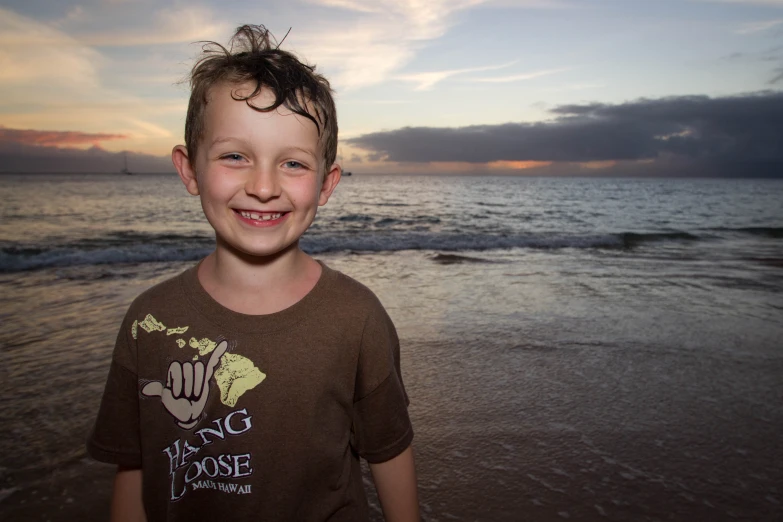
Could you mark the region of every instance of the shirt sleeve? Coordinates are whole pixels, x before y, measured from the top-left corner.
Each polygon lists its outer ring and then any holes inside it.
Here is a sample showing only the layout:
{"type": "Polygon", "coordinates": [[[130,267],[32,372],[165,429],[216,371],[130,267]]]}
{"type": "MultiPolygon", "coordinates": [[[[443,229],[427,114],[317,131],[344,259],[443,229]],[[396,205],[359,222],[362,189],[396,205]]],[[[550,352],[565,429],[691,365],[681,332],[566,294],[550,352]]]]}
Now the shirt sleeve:
{"type": "Polygon", "coordinates": [[[413,432],[407,409],[409,402],[403,383],[400,368],[399,341],[393,323],[378,302],[378,310],[369,316],[364,327],[354,395],[352,444],[356,452],[370,463],[384,462],[397,456],[411,444],[413,432]]]}
{"type": "Polygon", "coordinates": [[[135,360],[135,321],[131,322],[130,311],[122,325],[117,337],[107,380],[97,418],[92,432],[87,442],[87,453],[96,460],[131,468],[141,468],[141,458],[139,428],[139,396],[135,360]]]}

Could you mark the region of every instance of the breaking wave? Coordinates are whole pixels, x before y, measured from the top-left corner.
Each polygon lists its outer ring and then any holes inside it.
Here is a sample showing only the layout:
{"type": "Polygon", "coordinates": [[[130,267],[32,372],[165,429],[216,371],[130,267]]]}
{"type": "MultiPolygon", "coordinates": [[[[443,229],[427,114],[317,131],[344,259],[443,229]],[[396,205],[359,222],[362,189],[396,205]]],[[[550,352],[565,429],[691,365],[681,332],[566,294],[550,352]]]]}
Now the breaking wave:
{"type": "MultiPolygon", "coordinates": [[[[498,249],[526,248],[531,249],[631,249],[662,242],[691,242],[713,238],[712,234],[701,236],[686,232],[666,232],[646,233],[628,232],[590,235],[548,234],[510,234],[470,232],[466,233],[419,231],[355,232],[340,231],[333,233],[315,233],[305,236],[301,242],[302,249],[312,254],[328,253],[387,252],[410,250],[431,250],[439,252],[476,252],[498,249]]],[[[55,267],[133,263],[193,261],[206,256],[214,246],[214,239],[207,236],[166,234],[162,235],[120,232],[99,238],[56,245],[5,243],[0,244],[0,272],[14,272],[55,267]]],[[[779,237],[783,229],[777,228],[759,229],[732,229],[733,232],[779,237]]]]}

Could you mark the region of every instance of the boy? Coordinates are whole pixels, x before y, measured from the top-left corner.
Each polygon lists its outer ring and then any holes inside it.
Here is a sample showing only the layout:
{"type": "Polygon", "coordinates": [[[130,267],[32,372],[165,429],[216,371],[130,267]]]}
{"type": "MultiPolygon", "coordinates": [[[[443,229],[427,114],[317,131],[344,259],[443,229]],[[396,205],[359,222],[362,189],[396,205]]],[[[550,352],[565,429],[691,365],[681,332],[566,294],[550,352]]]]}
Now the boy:
{"type": "Polygon", "coordinates": [[[387,521],[419,519],[407,400],[399,370],[399,345],[394,327],[377,298],[365,287],[304,254],[298,242],[337,185],[342,171],[335,162],[337,137],[336,113],[328,82],[290,54],[270,45],[269,33],[261,26],[242,26],[235,34],[229,50],[211,43],[193,69],[184,145],[173,148],[172,159],[188,193],[200,196],[203,211],[216,234],[216,249],[196,266],[140,295],[129,308],[120,330],[101,407],[87,447],[93,458],[118,465],[112,500],[112,520],[176,520],[353,521],[369,519],[358,456],[368,460],[387,521]]]}

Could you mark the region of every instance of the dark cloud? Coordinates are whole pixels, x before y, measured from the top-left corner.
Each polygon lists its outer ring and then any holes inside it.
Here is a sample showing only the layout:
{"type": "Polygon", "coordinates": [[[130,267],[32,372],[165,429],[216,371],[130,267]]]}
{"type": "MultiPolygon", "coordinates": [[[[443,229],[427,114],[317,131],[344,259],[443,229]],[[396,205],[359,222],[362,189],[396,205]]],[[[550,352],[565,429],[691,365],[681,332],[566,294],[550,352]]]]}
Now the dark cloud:
{"type": "Polygon", "coordinates": [[[734,171],[756,166],[766,174],[783,175],[783,92],[763,92],[729,97],[686,96],[639,100],[616,105],[596,103],[560,106],[550,110],[553,120],[536,123],[510,123],[498,125],[481,125],[456,128],[408,127],[396,130],[366,134],[350,140],[353,145],[370,151],[373,156],[399,162],[458,162],[481,163],[497,161],[520,161],[585,162],[614,161],[624,162],[646,160],[646,164],[686,165],[693,169],[705,169],[717,175],[731,175],[734,171]]]}
{"type": "MultiPolygon", "coordinates": [[[[5,139],[0,134],[0,172],[26,173],[31,172],[55,172],[106,173],[119,172],[124,164],[124,153],[107,151],[97,146],[85,149],[32,145],[5,139]]],[[[168,156],[154,156],[127,152],[128,169],[135,172],[175,172],[168,156]]]]}
{"type": "Polygon", "coordinates": [[[10,129],[0,125],[0,143],[15,143],[25,145],[35,145],[51,147],[68,146],[88,144],[97,145],[101,142],[115,140],[126,139],[127,136],[118,134],[98,133],[87,133],[76,131],[55,131],[24,129],[10,129]]]}
{"type": "Polygon", "coordinates": [[[742,59],[748,56],[747,53],[741,52],[735,52],[728,55],[722,57],[723,60],[725,60],[729,61],[742,59]]]}
{"type": "Polygon", "coordinates": [[[765,62],[777,62],[783,60],[783,46],[776,46],[766,50],[761,53],[761,60],[765,62]]]}
{"type": "MultiPolygon", "coordinates": [[[[743,61],[769,63],[773,63],[778,65],[771,72],[771,78],[767,83],[772,86],[783,80],[783,45],[778,45],[761,51],[753,52],[736,52],[723,57],[722,60],[733,61],[743,61]]],[[[780,31],[783,35],[783,30],[780,31]]]]}
{"type": "Polygon", "coordinates": [[[772,77],[768,83],[771,85],[775,85],[783,80],[783,46],[777,46],[765,51],[762,55],[762,61],[777,63],[778,65],[772,72],[772,77]]]}

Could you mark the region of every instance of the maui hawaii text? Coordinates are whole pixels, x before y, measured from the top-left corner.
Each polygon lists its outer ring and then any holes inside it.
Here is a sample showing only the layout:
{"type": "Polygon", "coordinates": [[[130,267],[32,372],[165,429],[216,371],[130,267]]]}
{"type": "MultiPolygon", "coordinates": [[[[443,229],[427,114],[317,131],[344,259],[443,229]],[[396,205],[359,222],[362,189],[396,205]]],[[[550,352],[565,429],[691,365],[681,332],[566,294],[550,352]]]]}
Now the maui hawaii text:
{"type": "Polygon", "coordinates": [[[171,501],[180,500],[188,490],[187,486],[192,483],[192,490],[201,489],[213,489],[228,493],[245,494],[251,493],[251,486],[217,482],[210,480],[218,477],[235,479],[249,477],[253,472],[250,453],[236,454],[222,454],[216,457],[207,456],[200,460],[192,460],[204,447],[213,443],[217,440],[225,442],[227,435],[237,436],[248,432],[252,427],[252,416],[248,415],[247,409],[233,411],[223,418],[214,420],[215,428],[206,427],[194,432],[200,440],[200,445],[195,441],[190,442],[184,438],[176,441],[162,451],[169,457],[171,485],[171,501]],[[235,422],[232,426],[232,419],[239,415],[235,422]],[[199,477],[203,480],[196,482],[199,477]]]}

